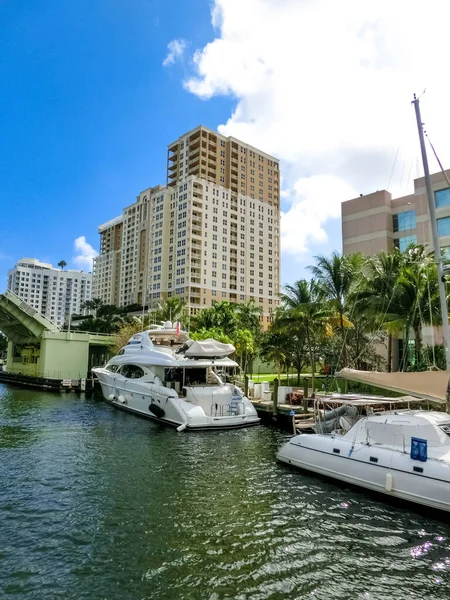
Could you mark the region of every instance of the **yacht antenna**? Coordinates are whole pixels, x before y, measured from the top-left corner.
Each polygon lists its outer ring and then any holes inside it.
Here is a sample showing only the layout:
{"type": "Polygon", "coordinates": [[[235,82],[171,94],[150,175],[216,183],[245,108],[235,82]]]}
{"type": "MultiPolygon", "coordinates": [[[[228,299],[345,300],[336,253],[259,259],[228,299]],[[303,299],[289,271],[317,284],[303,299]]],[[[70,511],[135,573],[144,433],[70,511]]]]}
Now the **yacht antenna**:
{"type": "MultiPolygon", "coordinates": [[[[449,345],[450,339],[448,319],[448,310],[444,280],[442,259],[439,241],[436,218],[434,197],[432,189],[423,130],[423,124],[421,118],[419,100],[414,93],[414,99],[411,104],[414,104],[420,143],[424,172],[427,196],[430,215],[433,243],[435,258],[437,265],[438,280],[441,310],[442,320],[442,326],[446,360],[446,370],[450,372],[450,349],[449,345]]],[[[446,409],[450,408],[448,403],[446,409]]]]}

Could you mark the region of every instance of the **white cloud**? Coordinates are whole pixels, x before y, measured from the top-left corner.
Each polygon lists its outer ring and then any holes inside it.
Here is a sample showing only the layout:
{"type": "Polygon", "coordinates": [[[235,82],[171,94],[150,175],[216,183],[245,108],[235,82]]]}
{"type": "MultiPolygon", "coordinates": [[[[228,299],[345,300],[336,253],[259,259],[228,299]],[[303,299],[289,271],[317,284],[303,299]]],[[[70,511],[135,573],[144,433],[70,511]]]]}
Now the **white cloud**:
{"type": "MultiPolygon", "coordinates": [[[[194,54],[195,73],[184,84],[187,90],[204,99],[217,95],[228,95],[237,98],[235,110],[226,123],[218,127],[221,133],[235,136],[279,157],[282,161],[283,187],[282,251],[299,256],[327,240],[326,221],[340,216],[340,201],[387,187],[397,150],[401,147],[389,189],[395,193],[412,192],[412,178],[417,175],[418,142],[413,108],[409,105],[414,93],[429,88],[422,101],[422,110],[429,134],[444,163],[450,166],[448,99],[447,55],[443,50],[443,40],[447,40],[450,5],[446,0],[431,0],[425,4],[420,0],[344,0],[340,3],[333,0],[215,0],[212,14],[218,37],[194,54]]],[[[432,172],[438,169],[430,160],[432,172]]]]}
{"type": "Polygon", "coordinates": [[[168,47],[169,52],[163,62],[163,66],[168,66],[174,64],[177,59],[182,56],[186,48],[186,44],[185,40],[181,39],[175,39],[170,42],[167,47],[168,47]]]}
{"type": "Polygon", "coordinates": [[[78,267],[87,271],[92,271],[93,260],[98,254],[96,250],[87,242],[85,236],[80,236],[74,240],[74,247],[77,254],[73,258],[72,263],[78,267]]]}
{"type": "Polygon", "coordinates": [[[354,189],[337,177],[326,175],[318,175],[297,180],[293,190],[288,190],[288,196],[289,202],[287,210],[281,214],[281,245],[284,252],[302,257],[308,250],[308,244],[322,244],[327,241],[327,235],[323,226],[326,218],[336,218],[340,216],[340,206],[341,202],[356,195],[354,189]]]}

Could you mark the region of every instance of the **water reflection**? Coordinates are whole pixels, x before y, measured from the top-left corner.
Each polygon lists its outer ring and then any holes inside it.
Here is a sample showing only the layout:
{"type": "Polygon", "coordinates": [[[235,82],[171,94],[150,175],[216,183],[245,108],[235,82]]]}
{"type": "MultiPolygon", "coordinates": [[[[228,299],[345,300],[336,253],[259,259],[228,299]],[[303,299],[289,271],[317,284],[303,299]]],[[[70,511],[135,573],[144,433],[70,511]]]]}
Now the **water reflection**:
{"type": "Polygon", "coordinates": [[[190,599],[355,599],[392,600],[408,598],[443,599],[450,593],[447,571],[450,566],[449,524],[422,516],[406,507],[386,505],[363,493],[278,465],[273,457],[285,436],[265,428],[217,433],[181,434],[111,408],[104,403],[68,395],[62,397],[0,387],[0,532],[0,588],[3,597],[27,598],[190,599]]]}

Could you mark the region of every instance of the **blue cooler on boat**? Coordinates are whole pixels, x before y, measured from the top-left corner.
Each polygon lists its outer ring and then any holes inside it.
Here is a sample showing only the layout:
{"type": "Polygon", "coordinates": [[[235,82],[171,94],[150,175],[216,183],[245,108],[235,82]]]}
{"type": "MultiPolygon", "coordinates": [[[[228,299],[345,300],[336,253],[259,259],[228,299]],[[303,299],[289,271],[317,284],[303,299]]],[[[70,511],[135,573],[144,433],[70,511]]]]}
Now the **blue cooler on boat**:
{"type": "Polygon", "coordinates": [[[416,460],[424,462],[428,461],[427,460],[427,440],[419,438],[411,437],[411,448],[410,457],[412,460],[416,460]]]}

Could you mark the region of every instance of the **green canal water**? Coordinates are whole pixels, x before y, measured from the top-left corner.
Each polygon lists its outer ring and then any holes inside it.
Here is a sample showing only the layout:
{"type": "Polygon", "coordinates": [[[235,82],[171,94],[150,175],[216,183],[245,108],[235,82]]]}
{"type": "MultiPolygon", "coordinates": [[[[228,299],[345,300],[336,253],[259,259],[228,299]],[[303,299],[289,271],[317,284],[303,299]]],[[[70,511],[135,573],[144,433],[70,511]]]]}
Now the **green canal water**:
{"type": "Polygon", "coordinates": [[[365,494],[285,467],[276,463],[274,455],[286,436],[265,427],[218,433],[179,433],[109,407],[99,400],[0,386],[0,599],[178,600],[183,599],[283,600],[288,599],[442,600],[450,597],[450,525],[401,506],[390,506],[365,494]]]}

